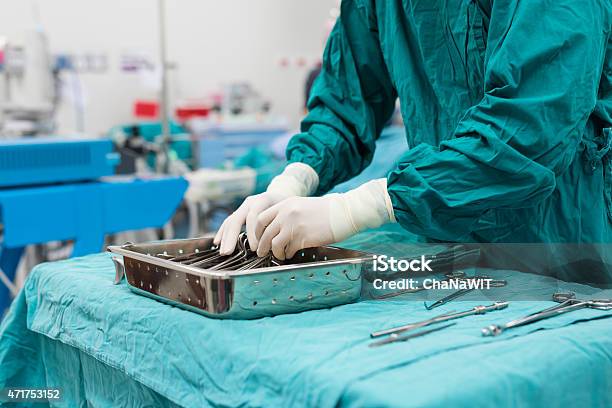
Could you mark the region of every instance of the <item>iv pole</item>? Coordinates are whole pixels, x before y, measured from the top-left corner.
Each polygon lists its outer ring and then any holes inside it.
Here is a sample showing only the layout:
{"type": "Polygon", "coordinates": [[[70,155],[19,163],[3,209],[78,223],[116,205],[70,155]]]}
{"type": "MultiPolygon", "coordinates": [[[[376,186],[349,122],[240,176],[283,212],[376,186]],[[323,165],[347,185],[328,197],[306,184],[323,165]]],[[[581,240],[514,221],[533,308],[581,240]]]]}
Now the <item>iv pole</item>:
{"type": "Polygon", "coordinates": [[[160,99],[161,137],[160,150],[158,154],[157,166],[157,171],[161,173],[168,173],[169,167],[169,152],[170,135],[169,112],[168,73],[169,64],[167,60],[166,32],[165,7],[165,0],[158,0],[159,28],[159,44],[161,75],[161,86],[160,99]]]}

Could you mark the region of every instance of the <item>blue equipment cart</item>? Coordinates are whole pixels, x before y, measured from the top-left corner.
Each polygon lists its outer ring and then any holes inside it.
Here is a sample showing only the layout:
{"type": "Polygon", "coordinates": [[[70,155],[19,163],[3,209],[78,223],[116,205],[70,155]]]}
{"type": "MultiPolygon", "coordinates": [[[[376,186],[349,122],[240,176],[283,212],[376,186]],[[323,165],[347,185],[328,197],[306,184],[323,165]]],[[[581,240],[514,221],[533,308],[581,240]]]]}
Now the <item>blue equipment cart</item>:
{"type": "MultiPolygon", "coordinates": [[[[111,176],[118,161],[111,141],[106,139],[63,139],[39,138],[2,141],[0,145],[0,223],[2,227],[2,240],[0,244],[0,267],[8,280],[12,280],[24,249],[28,245],[60,240],[75,240],[72,256],[80,256],[101,251],[105,235],[124,231],[163,226],[170,219],[182,198],[188,182],[178,177],[164,177],[140,178],[111,176]]],[[[0,284],[0,317],[10,302],[8,286],[0,284]]]]}

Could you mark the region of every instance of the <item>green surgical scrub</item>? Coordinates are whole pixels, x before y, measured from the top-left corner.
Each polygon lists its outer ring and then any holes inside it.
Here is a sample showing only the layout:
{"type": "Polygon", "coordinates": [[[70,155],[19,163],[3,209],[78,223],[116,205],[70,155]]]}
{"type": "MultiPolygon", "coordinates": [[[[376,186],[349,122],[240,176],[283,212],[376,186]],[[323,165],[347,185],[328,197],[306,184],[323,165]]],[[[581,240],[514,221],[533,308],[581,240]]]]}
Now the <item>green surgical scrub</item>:
{"type": "Polygon", "coordinates": [[[405,229],[433,240],[496,242],[612,242],[612,136],[612,43],[610,37],[612,2],[607,0],[342,0],[341,14],[324,52],[322,72],[316,82],[308,105],[310,112],[302,124],[302,132],[291,140],[287,152],[290,161],[307,163],[320,174],[320,194],[358,173],[371,161],[376,139],[399,99],[410,146],[388,178],[388,189],[397,219],[405,229]]]}

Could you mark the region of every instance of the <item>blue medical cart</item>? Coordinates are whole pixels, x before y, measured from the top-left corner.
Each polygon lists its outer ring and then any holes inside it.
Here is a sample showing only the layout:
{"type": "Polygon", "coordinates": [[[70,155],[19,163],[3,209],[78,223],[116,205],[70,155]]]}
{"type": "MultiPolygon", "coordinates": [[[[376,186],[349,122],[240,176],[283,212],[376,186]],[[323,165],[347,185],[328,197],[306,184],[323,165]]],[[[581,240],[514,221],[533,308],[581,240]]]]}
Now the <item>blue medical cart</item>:
{"type": "Polygon", "coordinates": [[[119,160],[118,154],[113,151],[113,143],[107,139],[84,139],[50,138],[27,138],[4,140],[0,141],[0,187],[9,187],[79,181],[96,179],[103,176],[112,175],[119,160]]]}
{"type": "Polygon", "coordinates": [[[194,149],[196,153],[196,161],[200,168],[212,168],[222,166],[224,162],[233,160],[247,152],[250,148],[271,143],[274,139],[287,133],[290,129],[283,123],[278,124],[256,123],[248,124],[212,124],[209,126],[201,126],[200,129],[192,129],[194,132],[194,141],[197,147],[194,149]]]}
{"type": "MultiPolygon", "coordinates": [[[[111,141],[107,139],[72,139],[37,138],[0,141],[0,224],[2,228],[2,240],[0,244],[0,267],[6,276],[12,280],[26,245],[46,243],[51,241],[74,240],[73,256],[80,256],[101,251],[105,235],[125,231],[161,227],[171,218],[181,201],[187,186],[187,181],[180,177],[155,176],[146,178],[112,176],[118,161],[111,141]]],[[[0,283],[0,317],[10,302],[8,288],[0,283]]]]}

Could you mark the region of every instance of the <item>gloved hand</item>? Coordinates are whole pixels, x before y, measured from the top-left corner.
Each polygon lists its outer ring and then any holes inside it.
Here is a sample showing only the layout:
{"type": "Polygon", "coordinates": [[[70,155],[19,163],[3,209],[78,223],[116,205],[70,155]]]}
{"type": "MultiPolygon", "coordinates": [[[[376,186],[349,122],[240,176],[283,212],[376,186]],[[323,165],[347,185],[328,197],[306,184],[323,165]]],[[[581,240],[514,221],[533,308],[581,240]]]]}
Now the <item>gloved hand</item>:
{"type": "Polygon", "coordinates": [[[246,198],[240,207],[224,221],[214,238],[214,245],[220,245],[220,253],[224,255],[231,254],[234,250],[242,227],[246,224],[247,235],[250,248],[256,251],[258,244],[258,239],[255,235],[255,225],[260,214],[267,209],[290,197],[305,196],[313,193],[318,185],[318,175],[310,166],[300,163],[292,163],[286,167],[282,174],[273,179],[266,192],[246,198]]]}
{"type": "Polygon", "coordinates": [[[291,258],[299,249],[318,246],[336,242],[330,223],[332,209],[332,201],[338,198],[336,194],[322,197],[293,197],[283,201],[262,212],[258,218],[253,231],[259,242],[257,249],[258,256],[264,256],[272,250],[273,255],[280,260],[291,258]]]}
{"type": "Polygon", "coordinates": [[[239,235],[243,226],[246,222],[247,230],[247,235],[252,251],[257,248],[257,241],[253,241],[253,235],[248,231],[254,231],[256,221],[260,213],[287,198],[291,196],[285,194],[265,191],[266,192],[252,196],[246,198],[239,208],[227,218],[226,218],[217,232],[213,241],[215,245],[220,245],[220,253],[224,255],[230,254],[234,251],[237,241],[239,235]]]}
{"type": "Polygon", "coordinates": [[[257,256],[265,256],[271,249],[274,256],[281,260],[293,257],[300,249],[325,245],[341,241],[365,229],[374,228],[389,222],[395,222],[392,206],[386,187],[386,179],[374,180],[344,194],[333,194],[321,197],[308,198],[304,197],[294,197],[283,200],[264,211],[257,217],[254,234],[258,241],[257,256]]]}

